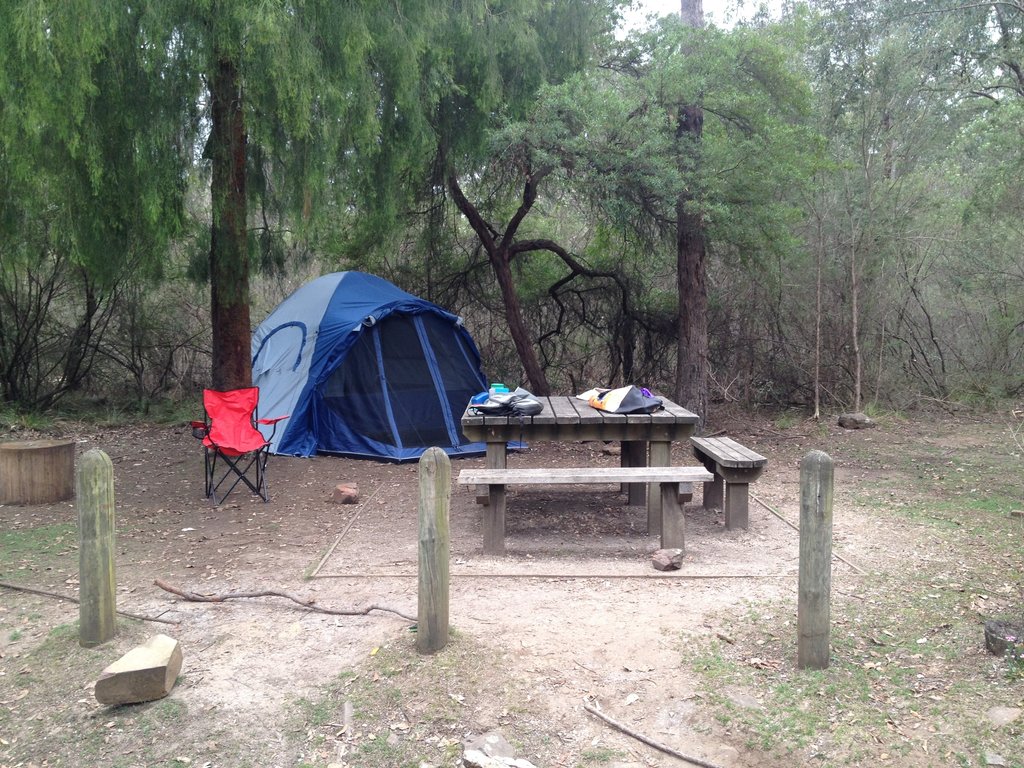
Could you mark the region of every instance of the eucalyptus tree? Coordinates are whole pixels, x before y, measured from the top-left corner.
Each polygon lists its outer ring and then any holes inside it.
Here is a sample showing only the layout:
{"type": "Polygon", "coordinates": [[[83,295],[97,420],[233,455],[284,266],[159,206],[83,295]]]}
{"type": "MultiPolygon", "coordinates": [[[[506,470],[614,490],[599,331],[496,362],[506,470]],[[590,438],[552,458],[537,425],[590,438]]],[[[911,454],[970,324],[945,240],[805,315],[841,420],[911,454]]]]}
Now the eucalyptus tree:
{"type": "Polygon", "coordinates": [[[145,7],[106,2],[29,3],[6,0],[0,5],[0,231],[0,397],[30,408],[45,408],[82,383],[92,367],[122,290],[129,279],[147,280],[159,273],[162,256],[181,232],[184,221],[182,201],[186,186],[181,126],[192,111],[192,91],[176,69],[166,67],[170,33],[153,34],[145,7]]]}
{"type": "Polygon", "coordinates": [[[978,270],[965,269],[972,261],[988,261],[999,249],[978,250],[981,242],[997,245],[991,234],[1006,227],[995,219],[984,220],[979,205],[965,208],[974,188],[981,192],[974,201],[991,200],[994,178],[1011,181],[1006,154],[987,151],[1006,138],[1006,107],[1018,101],[1014,61],[1020,61],[1020,9],[1013,3],[965,4],[959,7],[930,0],[852,3],[818,0],[812,3],[810,63],[814,71],[823,130],[835,168],[810,204],[823,224],[815,241],[827,269],[846,270],[845,279],[836,271],[826,283],[834,307],[843,307],[849,321],[836,329],[846,343],[824,353],[845,378],[831,380],[832,392],[857,408],[861,405],[869,360],[875,368],[875,398],[883,391],[897,392],[910,382],[930,397],[943,399],[976,376],[984,349],[990,348],[984,330],[1007,306],[982,290],[978,270]],[[1016,33],[1005,22],[1017,19],[1016,33]],[[973,234],[964,224],[975,221],[973,234]]]}
{"type": "MultiPolygon", "coordinates": [[[[819,158],[819,140],[810,127],[810,91],[799,61],[793,59],[795,28],[761,30],[704,28],[666,17],[651,31],[628,38],[601,73],[600,92],[614,95],[620,128],[609,133],[597,132],[610,140],[589,149],[590,154],[650,158],[646,167],[632,163],[627,178],[632,194],[604,195],[598,208],[611,226],[629,230],[658,253],[668,251],[676,296],[676,394],[682,403],[705,417],[708,397],[708,295],[728,298],[732,286],[709,284],[714,266],[732,260],[755,266],[762,275],[773,256],[791,253],[798,247],[790,233],[799,213],[792,203],[792,193],[807,184],[819,158]]],[[[599,190],[609,182],[594,178],[589,188],[599,190]]],[[[578,168],[602,167],[579,163],[578,168]]]]}
{"type": "Polygon", "coordinates": [[[555,3],[537,3],[530,0],[508,0],[498,3],[473,0],[451,5],[430,51],[430,68],[438,99],[426,104],[436,140],[423,191],[434,200],[434,207],[452,205],[461,213],[487,257],[501,294],[505,320],[529,384],[537,394],[546,394],[550,387],[534,346],[534,335],[522,310],[512,264],[535,252],[553,253],[572,264],[571,252],[551,238],[529,231],[529,218],[542,188],[558,167],[538,159],[535,154],[498,151],[489,136],[510,122],[524,119],[533,111],[539,90],[545,83],[559,83],[589,63],[596,48],[611,36],[619,0],[571,0],[555,3]]]}
{"type": "Polygon", "coordinates": [[[325,0],[203,0],[34,2],[5,0],[3,70],[3,160],[15,174],[65,213],[59,220],[68,256],[90,275],[113,279],[132,257],[144,268],[162,263],[185,224],[184,202],[192,184],[205,179],[209,186],[204,262],[196,272],[209,279],[212,333],[212,386],[227,389],[250,383],[249,276],[254,257],[278,258],[321,230],[325,219],[343,214],[367,185],[354,184],[356,150],[399,157],[427,134],[419,109],[405,109],[406,103],[420,105],[421,55],[441,3],[428,0],[340,3],[325,0]],[[34,169],[45,170],[46,176],[31,182],[34,169]]]}

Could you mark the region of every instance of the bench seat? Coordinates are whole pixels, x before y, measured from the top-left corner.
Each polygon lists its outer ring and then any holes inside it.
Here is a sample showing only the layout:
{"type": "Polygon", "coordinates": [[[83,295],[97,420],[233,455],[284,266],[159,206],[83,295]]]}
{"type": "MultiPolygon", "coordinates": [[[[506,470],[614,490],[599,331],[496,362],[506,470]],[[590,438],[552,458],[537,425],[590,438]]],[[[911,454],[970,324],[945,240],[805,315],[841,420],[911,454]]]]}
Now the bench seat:
{"type": "Polygon", "coordinates": [[[642,483],[659,485],[662,502],[662,516],[660,532],[662,548],[683,548],[685,540],[683,515],[679,502],[680,486],[696,482],[711,482],[714,476],[703,467],[591,467],[580,468],[486,468],[461,470],[457,480],[460,485],[487,486],[489,504],[484,509],[484,539],[483,546],[485,554],[504,554],[506,497],[505,486],[516,484],[539,485],[566,484],[606,484],[642,483]]]}
{"type": "Polygon", "coordinates": [[[749,484],[759,477],[767,463],[767,458],[727,437],[701,438],[691,436],[690,440],[694,454],[714,476],[712,481],[704,483],[703,505],[705,509],[724,508],[725,524],[727,529],[748,527],[749,484]]]}

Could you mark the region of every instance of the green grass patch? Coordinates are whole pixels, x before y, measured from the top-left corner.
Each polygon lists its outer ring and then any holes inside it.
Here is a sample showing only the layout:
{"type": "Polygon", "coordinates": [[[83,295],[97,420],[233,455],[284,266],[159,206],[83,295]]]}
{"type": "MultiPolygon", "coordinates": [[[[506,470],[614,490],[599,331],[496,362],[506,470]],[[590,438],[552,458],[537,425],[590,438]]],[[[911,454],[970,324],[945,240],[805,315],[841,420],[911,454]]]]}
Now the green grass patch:
{"type": "Polygon", "coordinates": [[[855,600],[833,596],[830,666],[822,671],[796,669],[797,629],[787,606],[762,606],[762,611],[738,610],[730,623],[731,646],[710,640],[702,647],[688,646],[683,657],[701,681],[704,696],[717,722],[744,737],[746,746],[786,762],[852,766],[881,763],[896,764],[942,755],[938,764],[984,765],[978,758],[988,752],[1004,756],[1011,768],[1024,768],[1018,745],[1024,733],[1024,723],[995,728],[988,725],[984,711],[994,703],[1020,701],[1020,692],[1000,691],[1005,685],[1020,685],[1014,660],[997,660],[983,652],[984,641],[971,586],[955,581],[940,566],[931,571],[917,572],[912,582],[896,577],[866,578],[855,600]]]}
{"type": "Polygon", "coordinates": [[[56,556],[76,551],[78,544],[77,522],[70,522],[25,529],[9,529],[0,531],[0,574],[8,574],[24,568],[34,567],[51,560],[56,556]]]}
{"type": "MultiPolygon", "coordinates": [[[[301,736],[303,742],[294,746],[312,766],[332,762],[340,747],[345,752],[345,763],[366,768],[417,768],[420,764],[451,765],[460,756],[464,735],[477,727],[481,712],[492,712],[501,732],[515,747],[519,755],[541,766],[553,755],[544,735],[548,716],[538,708],[542,706],[523,692],[523,682],[495,676],[494,671],[503,667],[499,653],[455,632],[446,648],[432,655],[420,655],[414,650],[414,635],[403,636],[378,649],[357,671],[344,673],[318,695],[298,701],[287,731],[301,736]],[[341,733],[346,701],[353,706],[352,731],[341,733]],[[520,702],[514,709],[508,702],[520,702]]],[[[599,765],[597,756],[588,764],[599,765]]]]}

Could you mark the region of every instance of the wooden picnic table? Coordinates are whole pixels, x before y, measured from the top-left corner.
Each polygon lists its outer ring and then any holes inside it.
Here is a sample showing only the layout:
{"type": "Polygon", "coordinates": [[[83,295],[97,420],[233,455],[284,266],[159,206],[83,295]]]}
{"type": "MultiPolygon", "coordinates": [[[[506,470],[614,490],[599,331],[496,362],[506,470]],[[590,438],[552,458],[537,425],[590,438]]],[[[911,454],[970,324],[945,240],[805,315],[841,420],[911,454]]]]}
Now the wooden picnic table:
{"type": "MultiPolygon", "coordinates": [[[[478,415],[466,410],[461,419],[462,433],[471,440],[486,443],[486,466],[490,469],[501,469],[507,467],[507,443],[518,441],[576,442],[581,441],[617,441],[621,443],[621,464],[625,467],[666,467],[671,465],[671,447],[673,443],[688,440],[696,428],[699,416],[662,397],[664,408],[651,414],[616,414],[604,412],[572,396],[536,397],[545,407],[541,413],[532,417],[478,415]]],[[[653,530],[660,528],[662,505],[661,496],[655,483],[646,494],[647,486],[641,482],[628,485],[629,504],[642,505],[646,496],[649,527],[653,530]]]]}

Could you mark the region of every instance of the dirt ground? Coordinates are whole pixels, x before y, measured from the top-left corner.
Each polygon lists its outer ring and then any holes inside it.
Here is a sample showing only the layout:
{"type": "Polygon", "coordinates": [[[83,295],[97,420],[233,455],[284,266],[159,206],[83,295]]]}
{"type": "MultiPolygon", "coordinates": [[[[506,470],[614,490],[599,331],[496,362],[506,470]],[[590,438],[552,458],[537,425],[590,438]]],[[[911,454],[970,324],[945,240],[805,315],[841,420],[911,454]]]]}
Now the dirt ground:
{"type": "MultiPolygon", "coordinates": [[[[923,442],[952,459],[973,448],[963,421],[945,417],[912,424],[894,421],[879,429],[854,431],[806,422],[781,427],[766,418],[720,419],[712,427],[770,457],[766,472],[753,487],[749,530],[725,530],[721,514],[700,509],[700,489],[686,515],[687,548],[682,570],[668,574],[654,571],[649,560],[659,541],[645,532],[646,511],[631,506],[610,486],[510,492],[506,558],[483,557],[480,509],[468,489],[453,484],[451,503],[451,625],[457,634],[494,651],[500,661],[485,684],[501,689],[503,679],[517,679],[548,713],[549,744],[543,755],[523,754],[537,765],[667,766],[685,764],[624,735],[582,710],[587,701],[660,743],[725,768],[795,764],[796,757],[775,762],[702,708],[702,689],[679,649],[714,637],[731,643],[757,636],[743,629],[743,616],[762,610],[791,614],[791,636],[779,640],[795,657],[798,548],[799,459],[812,449],[826,450],[836,461],[833,589],[837,600],[856,593],[866,574],[908,570],[950,554],[938,542],[921,542],[919,529],[863,503],[862,493],[880,488],[897,507],[914,493],[912,451],[923,442]],[[586,762],[602,745],[610,750],[605,761],[586,762]]],[[[155,585],[157,579],[185,590],[209,594],[280,589],[328,608],[361,608],[373,604],[416,615],[418,467],[323,456],[307,459],[272,456],[269,467],[270,502],[237,490],[218,508],[202,497],[202,452],[186,427],[72,428],[64,430],[77,440],[79,452],[99,447],[114,461],[118,532],[117,579],[120,610],[180,622],[135,624],[132,631],[95,651],[95,674],[146,635],[162,631],[180,640],[184,655],[183,673],[170,698],[185,704],[190,717],[212,716],[226,732],[255,734],[264,766],[345,764],[344,750],[328,746],[299,755],[285,734],[296,726],[294,703],[315,696],[340,673],[358,670],[380,647],[410,647],[410,621],[386,610],[351,616],[321,615],[275,598],[208,603],[185,602],[155,585]],[[337,483],[357,483],[360,503],[340,506],[330,499],[337,483]]],[[[0,715],[0,766],[72,765],[56,731],[29,739],[17,723],[33,714],[30,696],[18,700],[23,662],[55,626],[77,620],[75,606],[22,592],[0,590],[0,715]]],[[[24,556],[0,580],[71,595],[78,584],[75,542],[68,540],[50,560],[24,556]]],[[[510,466],[580,466],[619,462],[609,446],[536,444],[510,458],[510,466]]],[[[74,521],[75,506],[67,504],[0,507],[0,524],[13,531],[74,521]]],[[[243,764],[219,752],[216,737],[197,742],[183,732],[181,742],[165,745],[166,764],[224,766],[243,764]]],[[[63,706],[77,714],[68,727],[102,729],[112,716],[91,697],[92,678],[81,679],[63,706]]],[[[499,711],[465,712],[464,733],[500,730],[515,711],[510,701],[499,711]]],[[[727,690],[738,707],[748,706],[756,691],[727,690]]],[[[1007,706],[1022,706],[1020,684],[1001,694],[1007,706]]],[[[124,765],[101,748],[95,765],[124,765]]],[[[483,464],[482,458],[453,461],[453,471],[483,464]]],[[[678,463],[696,463],[682,445],[673,456],[678,463]]],[[[741,653],[756,660],[764,651],[754,644],[741,653]]]]}

